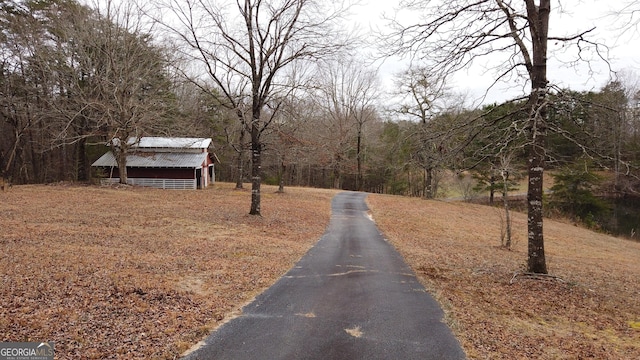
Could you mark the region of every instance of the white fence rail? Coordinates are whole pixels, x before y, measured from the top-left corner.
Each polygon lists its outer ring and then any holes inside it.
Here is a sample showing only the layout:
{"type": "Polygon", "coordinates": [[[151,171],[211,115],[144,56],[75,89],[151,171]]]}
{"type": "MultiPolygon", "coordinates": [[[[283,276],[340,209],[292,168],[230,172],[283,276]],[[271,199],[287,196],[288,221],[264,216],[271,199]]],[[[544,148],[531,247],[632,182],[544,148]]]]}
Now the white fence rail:
{"type": "MultiPolygon", "coordinates": [[[[182,190],[187,190],[196,189],[197,185],[195,179],[170,179],[148,178],[128,178],[126,182],[130,185],[134,185],[150,187],[163,189],[182,190]]],[[[101,184],[107,186],[107,185],[116,184],[119,182],[119,178],[108,178],[104,179],[101,179],[101,184]]]]}

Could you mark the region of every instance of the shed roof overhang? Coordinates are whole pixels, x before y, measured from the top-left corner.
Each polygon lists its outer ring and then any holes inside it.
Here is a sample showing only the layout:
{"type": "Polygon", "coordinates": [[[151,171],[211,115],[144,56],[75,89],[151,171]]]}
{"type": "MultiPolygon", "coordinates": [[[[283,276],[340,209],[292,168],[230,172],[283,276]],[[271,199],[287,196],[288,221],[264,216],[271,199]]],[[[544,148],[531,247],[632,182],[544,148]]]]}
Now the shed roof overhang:
{"type": "MultiPolygon", "coordinates": [[[[138,152],[127,155],[127,167],[152,168],[201,168],[206,162],[208,153],[204,152],[200,153],[149,153],[138,152]]],[[[92,164],[92,166],[97,167],[118,167],[115,157],[110,150],[92,164]]]]}

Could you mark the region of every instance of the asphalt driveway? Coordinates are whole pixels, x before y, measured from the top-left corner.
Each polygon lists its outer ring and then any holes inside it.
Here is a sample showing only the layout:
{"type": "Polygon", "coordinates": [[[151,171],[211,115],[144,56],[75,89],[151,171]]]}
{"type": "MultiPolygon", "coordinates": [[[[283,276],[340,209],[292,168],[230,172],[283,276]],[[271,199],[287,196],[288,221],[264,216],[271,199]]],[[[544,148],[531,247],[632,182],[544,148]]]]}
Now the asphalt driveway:
{"type": "Polygon", "coordinates": [[[282,278],[243,309],[242,315],[220,327],[207,338],[204,346],[183,359],[443,359],[464,359],[464,353],[448,327],[442,322],[443,311],[417,280],[415,275],[396,251],[389,245],[368,215],[364,193],[345,192],[337,195],[332,201],[332,218],[325,234],[313,248],[282,278]]]}

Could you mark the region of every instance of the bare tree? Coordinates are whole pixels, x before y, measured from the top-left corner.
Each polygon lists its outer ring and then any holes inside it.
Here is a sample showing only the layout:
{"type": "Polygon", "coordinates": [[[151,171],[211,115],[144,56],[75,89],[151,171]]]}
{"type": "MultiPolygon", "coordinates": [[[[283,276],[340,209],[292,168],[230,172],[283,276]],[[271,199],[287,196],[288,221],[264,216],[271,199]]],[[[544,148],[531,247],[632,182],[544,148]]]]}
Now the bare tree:
{"type": "Polygon", "coordinates": [[[64,143],[83,141],[88,138],[98,136],[105,138],[116,160],[121,183],[127,183],[127,170],[126,163],[130,148],[143,134],[161,131],[165,115],[172,106],[171,75],[168,71],[169,57],[165,50],[154,43],[148,27],[132,4],[108,1],[104,3],[94,3],[94,8],[88,12],[86,8],[77,8],[79,17],[70,12],[71,19],[62,22],[60,30],[70,43],[64,56],[68,71],[65,78],[68,83],[66,104],[75,104],[65,111],[63,105],[58,109],[65,114],[66,121],[57,138],[64,143]],[[78,131],[71,135],[65,129],[82,127],[84,131],[78,131]]]}
{"type": "Polygon", "coordinates": [[[502,191],[503,208],[505,212],[505,227],[501,237],[502,241],[501,242],[504,247],[511,250],[512,242],[512,223],[509,204],[508,195],[514,180],[517,176],[517,171],[514,166],[513,161],[514,155],[513,151],[508,153],[501,153],[499,156],[499,165],[496,170],[502,179],[502,186],[501,193],[502,191]]]}
{"type": "Polygon", "coordinates": [[[361,67],[352,60],[339,62],[328,63],[320,67],[318,78],[319,84],[315,98],[319,105],[327,115],[327,125],[330,129],[326,142],[330,144],[333,152],[334,188],[341,188],[342,169],[348,153],[354,150],[356,159],[356,188],[360,190],[362,186],[363,140],[365,125],[375,119],[375,103],[380,93],[376,76],[374,72],[361,67]],[[355,136],[355,147],[352,141],[355,136]]]}
{"type": "Polygon", "coordinates": [[[356,189],[360,191],[363,190],[363,166],[365,125],[375,120],[377,116],[377,112],[375,108],[375,102],[379,99],[380,93],[379,86],[376,75],[370,71],[369,72],[358,70],[354,77],[351,90],[353,98],[351,112],[356,124],[356,189]]]}
{"type": "Polygon", "coordinates": [[[342,5],[311,0],[278,0],[274,1],[246,0],[215,2],[204,0],[158,0],[159,9],[170,12],[171,18],[162,19],[160,15],[154,17],[163,23],[173,37],[177,38],[185,47],[185,53],[202,67],[190,72],[189,76],[197,81],[205,77],[212,82],[233,107],[232,99],[246,98],[251,107],[251,117],[243,120],[251,138],[252,192],[250,215],[260,215],[260,191],[262,172],[263,133],[271,126],[274,116],[263,116],[263,110],[276,94],[287,90],[280,80],[288,68],[297,62],[331,55],[345,46],[345,42],[339,38],[342,34],[332,24],[345,10],[342,5]],[[237,88],[244,93],[233,93],[237,88]],[[247,84],[246,88],[238,84],[247,84]]]}
{"type": "Polygon", "coordinates": [[[620,30],[622,34],[629,33],[633,33],[637,35],[638,31],[638,27],[640,24],[640,3],[636,0],[625,0],[616,5],[620,7],[610,14],[611,19],[612,17],[613,28],[620,30]]]}
{"type": "Polygon", "coordinates": [[[32,2],[5,1],[0,3],[0,80],[0,177],[9,178],[19,183],[44,181],[43,156],[50,146],[50,136],[49,129],[55,117],[51,110],[51,99],[56,89],[55,76],[48,71],[45,58],[51,54],[49,39],[50,35],[45,24],[50,15],[48,7],[38,7],[32,2]]]}
{"type": "Polygon", "coordinates": [[[395,31],[389,38],[388,46],[392,46],[395,53],[411,53],[428,64],[434,73],[448,75],[465,68],[480,58],[490,56],[496,73],[496,82],[508,78],[523,76],[530,84],[527,131],[529,155],[528,170],[528,271],[535,273],[548,273],[544,249],[542,204],[543,186],[543,174],[545,166],[545,140],[547,132],[547,112],[549,85],[547,77],[548,42],[552,40],[576,45],[578,51],[585,51],[589,47],[599,50],[597,45],[587,40],[586,35],[594,29],[579,32],[573,36],[549,37],[549,24],[552,0],[457,0],[442,2],[417,0],[402,2],[404,7],[419,11],[423,15],[419,22],[407,26],[394,20],[395,31]]]}
{"type": "Polygon", "coordinates": [[[277,161],[278,193],[284,193],[285,179],[289,163],[292,162],[294,157],[300,157],[301,150],[305,145],[305,141],[301,138],[300,129],[304,124],[307,119],[301,116],[298,111],[301,104],[293,99],[289,99],[282,107],[277,118],[274,123],[273,134],[274,139],[272,144],[277,161]]]}
{"type": "Polygon", "coordinates": [[[304,131],[308,122],[312,121],[309,115],[316,112],[313,101],[307,98],[308,92],[314,85],[313,77],[308,75],[306,68],[299,66],[294,66],[289,69],[288,75],[286,80],[289,84],[289,89],[284,98],[275,99],[278,110],[274,123],[272,134],[273,142],[271,145],[277,157],[277,165],[278,169],[277,174],[279,185],[278,193],[284,193],[285,178],[289,165],[294,163],[305,156],[304,152],[309,151],[308,147],[309,143],[304,137],[304,131]]]}
{"type": "Polygon", "coordinates": [[[438,146],[434,130],[429,121],[443,109],[438,106],[438,102],[445,94],[444,80],[430,73],[428,69],[419,66],[409,68],[400,74],[396,80],[398,93],[402,98],[397,112],[413,121],[417,120],[420,125],[416,133],[418,146],[414,154],[414,159],[424,170],[425,177],[423,195],[427,200],[435,196],[433,189],[434,172],[438,165],[438,159],[442,158],[442,147],[438,146]]]}
{"type": "Polygon", "coordinates": [[[402,115],[406,116],[423,124],[428,123],[431,118],[442,110],[442,106],[438,102],[446,95],[446,91],[444,79],[437,76],[437,74],[430,73],[429,69],[423,66],[412,66],[398,74],[395,83],[398,90],[393,92],[401,97],[397,112],[402,115]]]}

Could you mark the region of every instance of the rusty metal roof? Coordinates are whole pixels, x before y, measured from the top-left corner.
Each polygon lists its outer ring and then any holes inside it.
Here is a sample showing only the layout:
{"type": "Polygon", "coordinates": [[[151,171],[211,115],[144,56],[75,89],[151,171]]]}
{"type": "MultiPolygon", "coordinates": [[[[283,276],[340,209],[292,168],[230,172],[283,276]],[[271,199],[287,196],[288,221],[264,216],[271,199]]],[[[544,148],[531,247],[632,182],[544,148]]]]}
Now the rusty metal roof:
{"type": "MultiPolygon", "coordinates": [[[[127,167],[165,168],[199,168],[205,163],[208,153],[204,152],[198,153],[173,153],[159,152],[151,153],[138,152],[127,155],[127,167]]],[[[99,167],[118,167],[113,152],[109,151],[93,163],[92,166],[99,167]]]]}

